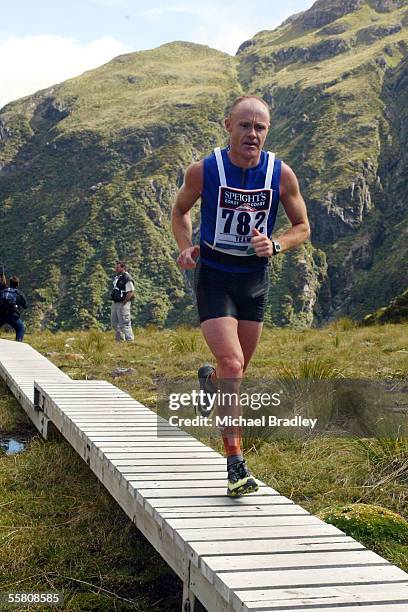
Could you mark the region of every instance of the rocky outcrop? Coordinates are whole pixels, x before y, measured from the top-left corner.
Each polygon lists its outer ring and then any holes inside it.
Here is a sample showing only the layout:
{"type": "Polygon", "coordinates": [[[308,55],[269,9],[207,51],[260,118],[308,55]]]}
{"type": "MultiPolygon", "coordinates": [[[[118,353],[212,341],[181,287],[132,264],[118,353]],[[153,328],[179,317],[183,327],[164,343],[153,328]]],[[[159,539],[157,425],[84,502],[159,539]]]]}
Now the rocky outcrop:
{"type": "Polygon", "coordinates": [[[402,25],[398,23],[393,25],[387,26],[371,26],[362,29],[357,32],[357,42],[360,43],[369,44],[387,36],[389,36],[399,32],[402,30],[402,25]]]}
{"type": "Polygon", "coordinates": [[[320,28],[338,19],[351,12],[358,10],[365,0],[317,0],[309,10],[305,11],[298,21],[301,26],[305,29],[309,29],[320,28]]]}
{"type": "Polygon", "coordinates": [[[251,39],[243,42],[239,47],[237,51],[236,55],[238,55],[244,51],[244,50],[249,48],[255,46],[256,42],[256,40],[255,39],[251,39]]]}
{"type": "Polygon", "coordinates": [[[390,12],[396,9],[400,8],[406,4],[406,0],[375,0],[374,5],[375,10],[379,12],[390,12]]]}
{"type": "Polygon", "coordinates": [[[381,324],[388,323],[400,323],[408,321],[408,289],[401,294],[393,299],[388,306],[382,307],[372,314],[366,315],[362,321],[363,325],[381,324]]]}
{"type": "Polygon", "coordinates": [[[44,119],[50,121],[54,123],[63,120],[71,114],[71,108],[65,103],[61,101],[55,99],[51,97],[47,97],[37,106],[37,113],[44,119]]]}
{"type": "Polygon", "coordinates": [[[310,62],[322,61],[348,51],[351,47],[349,43],[342,39],[327,39],[309,47],[292,47],[281,49],[273,54],[273,60],[280,65],[294,63],[299,61],[310,62]]]}
{"type": "Polygon", "coordinates": [[[0,117],[0,141],[4,141],[8,140],[11,136],[11,131],[7,123],[5,118],[0,117]]]}
{"type": "Polygon", "coordinates": [[[346,236],[360,228],[367,213],[372,209],[371,182],[367,174],[359,174],[349,187],[333,191],[328,191],[325,196],[321,201],[311,201],[311,211],[310,213],[314,223],[315,233],[319,238],[319,242],[331,244],[343,236],[346,236]]]}
{"type": "Polygon", "coordinates": [[[338,24],[329,25],[321,29],[318,33],[319,35],[326,36],[338,35],[343,33],[347,31],[348,30],[348,26],[346,24],[342,23],[338,23],[338,24]]]}

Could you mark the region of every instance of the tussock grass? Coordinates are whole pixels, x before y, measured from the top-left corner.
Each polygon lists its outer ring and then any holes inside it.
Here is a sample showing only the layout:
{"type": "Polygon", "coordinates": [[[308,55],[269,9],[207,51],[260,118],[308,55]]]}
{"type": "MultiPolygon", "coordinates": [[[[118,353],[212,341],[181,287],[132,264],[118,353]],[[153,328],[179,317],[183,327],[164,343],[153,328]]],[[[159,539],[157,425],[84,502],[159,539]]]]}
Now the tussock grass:
{"type": "Polygon", "coordinates": [[[108,343],[106,335],[97,330],[92,330],[86,334],[81,334],[80,338],[77,340],[76,345],[85,356],[94,364],[101,365],[105,359],[108,343]]]}
{"type": "Polygon", "coordinates": [[[192,331],[187,329],[179,328],[177,331],[172,333],[169,343],[169,353],[175,353],[182,354],[195,353],[202,350],[203,344],[199,330],[192,331]]]}
{"type": "Polygon", "coordinates": [[[408,439],[397,437],[383,437],[385,438],[367,439],[359,439],[355,440],[356,447],[361,453],[362,457],[367,463],[368,468],[370,472],[369,477],[369,483],[375,486],[380,486],[389,481],[396,481],[408,484],[408,439]]]}
{"type": "Polygon", "coordinates": [[[315,380],[339,378],[344,376],[339,368],[334,365],[334,362],[326,358],[315,358],[313,359],[307,359],[301,362],[296,366],[285,366],[280,370],[280,374],[283,379],[287,379],[292,381],[300,379],[311,379],[315,380]]]}
{"type": "Polygon", "coordinates": [[[358,326],[358,322],[349,317],[341,317],[336,319],[325,327],[328,329],[335,331],[346,331],[354,329],[358,326]]]}

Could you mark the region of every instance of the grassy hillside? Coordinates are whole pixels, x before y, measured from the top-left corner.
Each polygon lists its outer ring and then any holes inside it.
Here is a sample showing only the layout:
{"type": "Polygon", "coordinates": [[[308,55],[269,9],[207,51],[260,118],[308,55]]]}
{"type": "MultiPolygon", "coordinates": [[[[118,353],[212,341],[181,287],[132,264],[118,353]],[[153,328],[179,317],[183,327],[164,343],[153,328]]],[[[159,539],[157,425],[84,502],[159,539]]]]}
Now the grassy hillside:
{"type": "Polygon", "coordinates": [[[135,279],[139,322],[171,323],[175,318],[182,319],[182,313],[191,300],[188,288],[174,261],[175,248],[169,227],[169,211],[177,186],[181,185],[183,170],[193,159],[201,156],[223,138],[220,118],[228,101],[239,93],[233,58],[203,46],[186,43],[174,43],[155,50],[122,56],[98,69],[5,107],[1,115],[7,133],[0,149],[2,167],[0,179],[0,214],[2,230],[14,240],[2,242],[0,254],[10,271],[20,272],[34,309],[30,319],[51,329],[103,325],[108,321],[108,287],[116,258],[126,258],[135,279]]]}
{"type": "MultiPolygon", "coordinates": [[[[318,0],[309,10],[293,17],[273,31],[264,30],[242,45],[235,58],[198,44],[175,42],[152,50],[120,56],[100,68],[5,106],[0,113],[0,221],[6,235],[14,238],[1,243],[0,255],[9,270],[22,274],[33,308],[29,315],[33,324],[55,330],[107,325],[108,317],[107,287],[115,257],[126,258],[136,279],[138,324],[154,323],[168,326],[193,320],[194,312],[190,279],[176,268],[175,245],[169,226],[170,207],[187,165],[226,140],[220,122],[230,101],[239,93],[260,93],[272,108],[272,124],[267,146],[293,167],[300,179],[312,225],[312,241],[273,264],[271,289],[267,317],[269,325],[307,328],[344,313],[360,319],[400,293],[408,263],[406,174],[407,168],[408,6],[405,0],[318,0]]],[[[282,208],[278,216],[277,234],[288,225],[282,208]]]]}

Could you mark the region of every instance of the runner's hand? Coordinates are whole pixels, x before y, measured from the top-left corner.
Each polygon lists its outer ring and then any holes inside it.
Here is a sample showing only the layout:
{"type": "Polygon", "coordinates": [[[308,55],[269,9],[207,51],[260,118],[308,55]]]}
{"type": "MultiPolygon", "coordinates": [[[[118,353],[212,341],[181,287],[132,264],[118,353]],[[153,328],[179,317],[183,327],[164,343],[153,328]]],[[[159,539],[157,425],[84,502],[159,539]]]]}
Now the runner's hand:
{"type": "Polygon", "coordinates": [[[178,265],[183,269],[193,269],[196,267],[196,263],[195,259],[199,256],[200,252],[200,248],[196,244],[196,246],[189,247],[181,252],[178,257],[177,260],[178,265]]]}
{"type": "Polygon", "coordinates": [[[253,228],[253,236],[251,240],[251,243],[255,251],[255,254],[259,257],[272,257],[273,253],[272,241],[264,234],[260,233],[257,229],[253,228]]]}

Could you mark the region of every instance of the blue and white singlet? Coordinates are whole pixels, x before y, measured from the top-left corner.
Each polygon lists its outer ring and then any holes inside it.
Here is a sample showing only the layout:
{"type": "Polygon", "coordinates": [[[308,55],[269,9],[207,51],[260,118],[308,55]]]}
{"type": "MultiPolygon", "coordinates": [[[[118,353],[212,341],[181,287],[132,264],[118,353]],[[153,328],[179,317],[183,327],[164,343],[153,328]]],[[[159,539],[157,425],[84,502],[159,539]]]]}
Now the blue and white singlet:
{"type": "Polygon", "coordinates": [[[206,265],[220,270],[232,272],[249,272],[262,269],[268,264],[268,258],[260,258],[256,256],[250,243],[254,227],[271,238],[280,199],[279,187],[282,161],[275,158],[275,154],[262,151],[259,163],[256,167],[244,169],[233,164],[228,157],[227,149],[216,148],[212,154],[204,159],[203,189],[201,199],[200,252],[201,261],[206,265]]]}

